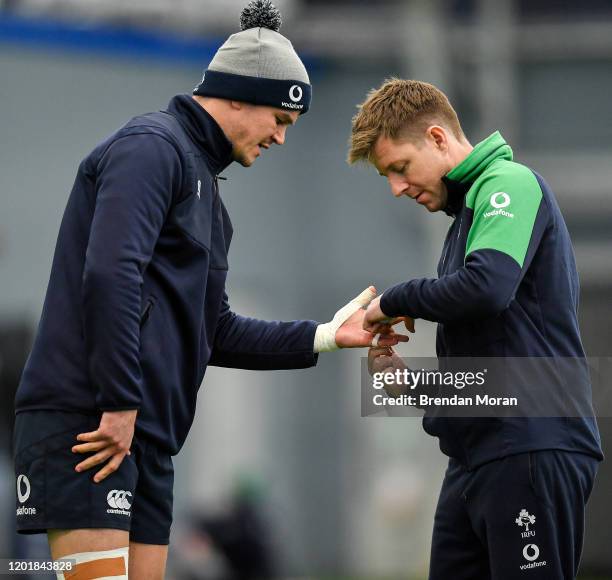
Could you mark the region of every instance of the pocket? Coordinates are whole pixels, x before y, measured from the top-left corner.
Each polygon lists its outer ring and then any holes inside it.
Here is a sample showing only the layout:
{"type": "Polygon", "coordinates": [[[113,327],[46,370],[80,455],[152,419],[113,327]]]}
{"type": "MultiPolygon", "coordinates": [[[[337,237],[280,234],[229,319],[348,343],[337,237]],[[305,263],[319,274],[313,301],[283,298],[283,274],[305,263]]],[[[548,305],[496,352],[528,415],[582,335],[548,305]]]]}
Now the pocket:
{"type": "Polygon", "coordinates": [[[152,311],[155,306],[156,300],[155,296],[149,296],[145,303],[145,307],[141,315],[140,326],[141,330],[143,328],[149,319],[152,311]]]}
{"type": "Polygon", "coordinates": [[[529,478],[530,484],[533,490],[536,491],[536,486],[537,480],[536,482],[537,472],[537,454],[533,452],[528,452],[528,464],[529,478]]]}
{"type": "Polygon", "coordinates": [[[552,509],[552,502],[549,488],[547,488],[546,478],[546,474],[542,475],[542,469],[546,470],[547,454],[554,453],[550,451],[535,451],[527,453],[527,465],[529,484],[530,489],[541,505],[546,508],[552,509]]]}
{"type": "Polygon", "coordinates": [[[200,181],[200,197],[194,192],[173,207],[169,220],[172,223],[177,227],[190,239],[209,251],[211,247],[211,238],[213,207],[211,189],[210,185],[200,181]]]}

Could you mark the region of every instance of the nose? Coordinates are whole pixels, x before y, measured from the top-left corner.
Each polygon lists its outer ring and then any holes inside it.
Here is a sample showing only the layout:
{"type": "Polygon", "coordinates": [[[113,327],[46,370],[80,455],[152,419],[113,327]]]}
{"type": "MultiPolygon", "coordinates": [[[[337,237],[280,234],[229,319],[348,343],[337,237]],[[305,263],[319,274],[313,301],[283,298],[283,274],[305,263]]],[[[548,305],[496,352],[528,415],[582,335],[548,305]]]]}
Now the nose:
{"type": "Polygon", "coordinates": [[[286,126],[282,125],[284,126],[279,127],[272,137],[273,141],[278,145],[283,145],[285,141],[286,126]]]}
{"type": "Polygon", "coordinates": [[[405,193],[409,186],[405,179],[400,176],[395,175],[391,174],[388,178],[389,183],[391,191],[394,197],[399,197],[405,193]]]}

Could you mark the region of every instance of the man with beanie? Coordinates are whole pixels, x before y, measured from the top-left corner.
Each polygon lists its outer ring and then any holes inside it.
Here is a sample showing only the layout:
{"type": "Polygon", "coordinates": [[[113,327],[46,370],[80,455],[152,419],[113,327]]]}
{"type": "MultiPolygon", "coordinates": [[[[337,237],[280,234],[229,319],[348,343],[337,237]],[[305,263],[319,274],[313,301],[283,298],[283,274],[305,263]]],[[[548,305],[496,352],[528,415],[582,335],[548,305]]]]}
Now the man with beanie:
{"type": "MultiPolygon", "coordinates": [[[[283,144],[286,129],[308,110],[312,93],[307,73],[289,41],[279,33],[280,14],[267,0],[255,0],[241,14],[242,31],[231,36],[218,51],[193,96],[178,95],[165,111],[138,116],[101,143],[82,161],[62,221],[40,324],[16,397],[15,458],[18,532],[47,533],[53,558],[68,557],[77,563],[66,577],[101,578],[163,578],[172,517],[173,456],[181,449],[194,417],[197,392],[208,365],[261,370],[304,368],[316,365],[318,353],[344,347],[369,346],[376,337],[362,329],[364,308],[376,294],[371,286],[337,312],[332,321],[322,325],[312,321],[270,322],[243,317],[231,311],[225,288],[232,225],[219,193],[218,175],[233,161],[249,167],[266,147],[283,144]]],[[[404,339],[387,327],[379,343],[392,345],[404,339]]]]}

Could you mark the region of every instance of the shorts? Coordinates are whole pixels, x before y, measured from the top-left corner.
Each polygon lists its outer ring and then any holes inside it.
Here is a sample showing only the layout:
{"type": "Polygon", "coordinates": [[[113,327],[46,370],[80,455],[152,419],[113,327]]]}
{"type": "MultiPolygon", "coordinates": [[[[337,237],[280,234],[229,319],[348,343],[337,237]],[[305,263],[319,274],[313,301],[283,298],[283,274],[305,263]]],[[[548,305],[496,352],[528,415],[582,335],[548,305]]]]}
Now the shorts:
{"type": "Polygon", "coordinates": [[[435,517],[430,565],[429,580],[513,580],[522,578],[554,580],[573,580],[578,572],[583,543],[585,507],[593,486],[599,462],[596,458],[582,453],[552,450],[544,450],[504,457],[470,471],[451,458],[443,482],[435,517]]]}
{"type": "Polygon", "coordinates": [[[89,455],[72,453],[71,449],[77,442],[77,434],[97,430],[101,415],[88,415],[70,412],[41,410],[17,413],[14,432],[14,447],[16,486],[16,510],[17,532],[24,534],[46,533],[50,529],[108,528],[129,531],[131,541],[149,544],[168,545],[172,516],[174,471],[171,456],[141,436],[134,436],[130,455],[125,457],[118,470],[99,483],[93,483],[93,477],[105,464],[101,464],[78,474],[73,468],[89,455]]]}

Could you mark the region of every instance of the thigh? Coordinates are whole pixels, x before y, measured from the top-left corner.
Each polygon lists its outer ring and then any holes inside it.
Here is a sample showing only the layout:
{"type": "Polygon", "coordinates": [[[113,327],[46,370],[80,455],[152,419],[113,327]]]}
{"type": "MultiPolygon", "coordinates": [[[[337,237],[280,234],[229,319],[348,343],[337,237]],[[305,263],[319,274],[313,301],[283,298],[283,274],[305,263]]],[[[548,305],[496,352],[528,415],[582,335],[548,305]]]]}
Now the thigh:
{"type": "Polygon", "coordinates": [[[535,452],[506,457],[483,467],[478,477],[478,487],[488,489],[484,494],[473,493],[475,502],[481,497],[481,501],[475,506],[474,515],[480,532],[486,540],[489,555],[492,580],[508,580],[520,578],[523,573],[537,579],[563,580],[560,564],[553,557],[558,540],[553,507],[538,492],[535,485],[535,452]]]}
{"type": "Polygon", "coordinates": [[[484,580],[489,579],[489,567],[486,547],[474,531],[467,508],[464,490],[469,481],[470,475],[461,467],[451,460],[445,475],[435,514],[430,561],[429,580],[471,580],[475,579],[484,580]]]}
{"type": "Polygon", "coordinates": [[[73,469],[84,457],[71,451],[78,434],[98,427],[100,417],[53,411],[37,411],[17,414],[15,428],[15,466],[17,493],[16,502],[17,530],[21,533],[44,533],[48,530],[63,530],[108,529],[129,531],[131,520],[130,500],[136,486],[137,470],[133,456],[126,457],[118,470],[100,483],[93,483],[94,470],[78,473],[73,469]]]}
{"type": "Polygon", "coordinates": [[[535,579],[568,580],[576,577],[582,545],[585,506],[595,475],[597,460],[581,454],[558,451],[539,451],[509,457],[484,467],[482,473],[478,474],[473,496],[472,511],[478,533],[486,541],[490,564],[492,580],[511,580],[527,573],[535,579]]]}
{"type": "Polygon", "coordinates": [[[128,532],[109,529],[58,530],[54,529],[48,531],[48,537],[51,555],[54,560],[65,558],[72,560],[74,565],[70,569],[57,572],[57,578],[62,580],[71,579],[83,579],[112,578],[118,580],[127,580],[129,551],[128,542],[128,532]]]}
{"type": "Polygon", "coordinates": [[[133,500],[133,516],[131,526],[130,541],[140,544],[164,546],[169,543],[170,531],[172,519],[174,472],[171,455],[160,450],[150,441],[139,437],[138,444],[138,469],[139,473],[138,482],[133,500]]]}
{"type": "Polygon", "coordinates": [[[69,530],[51,529],[47,532],[51,556],[55,560],[73,554],[85,552],[93,552],[111,550],[128,546],[129,542],[129,535],[127,531],[108,529],[81,529],[69,530]]]}
{"type": "Polygon", "coordinates": [[[145,544],[137,542],[130,542],[129,547],[129,578],[136,580],[162,580],[165,576],[165,571],[168,549],[168,545],[161,545],[145,544]]]}

